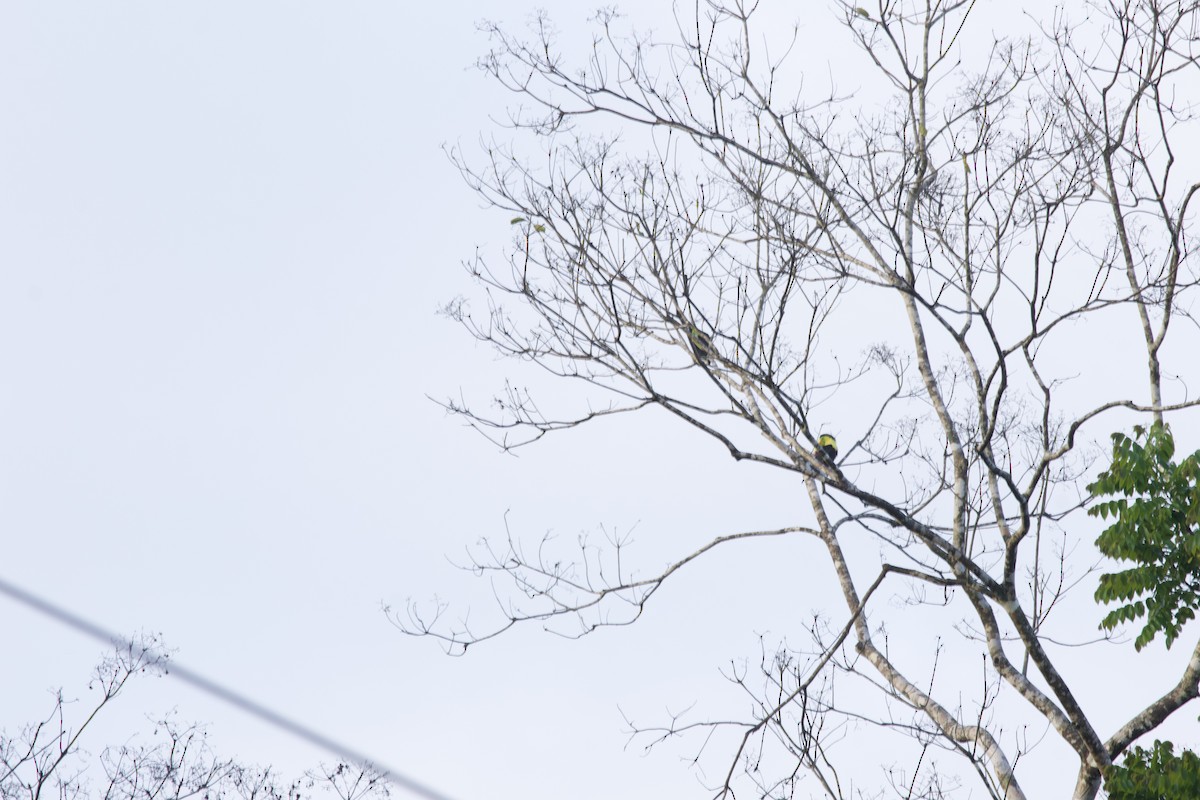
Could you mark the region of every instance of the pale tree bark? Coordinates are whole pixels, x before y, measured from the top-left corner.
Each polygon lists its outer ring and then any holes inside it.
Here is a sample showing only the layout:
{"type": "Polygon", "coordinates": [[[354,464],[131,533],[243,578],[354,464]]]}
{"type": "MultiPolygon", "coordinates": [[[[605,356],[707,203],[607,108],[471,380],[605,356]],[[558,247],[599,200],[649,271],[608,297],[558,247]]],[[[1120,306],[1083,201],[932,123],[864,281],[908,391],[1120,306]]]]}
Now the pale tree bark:
{"type": "Polygon", "coordinates": [[[920,755],[905,791],[931,797],[953,793],[943,774],[920,766],[929,747],[959,758],[975,788],[997,799],[1041,796],[1019,773],[1027,744],[1002,731],[1001,712],[1042,720],[1074,755],[1076,800],[1096,797],[1105,766],[1197,695],[1197,656],[1175,686],[1105,739],[1056,653],[1052,628],[1076,643],[1094,638],[1093,625],[1054,616],[1091,566],[1067,555],[1095,537],[1084,517],[1092,455],[1084,446],[1139,416],[1161,421],[1198,405],[1170,370],[1194,370],[1195,359],[1169,365],[1168,354],[1200,352],[1192,311],[1198,277],[1189,235],[1200,167],[1176,155],[1193,138],[1200,12],[1191,2],[1082,2],[1047,12],[1036,38],[995,38],[966,0],[840,5],[842,29],[883,100],[864,105],[834,86],[819,94],[794,62],[802,40],[778,57],[750,4],[732,0],[681,13],[676,41],[624,31],[614,14],[597,16],[593,49],[574,64],[560,54],[548,18],[536,17],[527,39],[491,25],[494,49],[479,66],[521,100],[511,125],[529,137],[517,145],[485,143],[482,156],[452,154],[470,186],[513,220],[514,240],[506,261],[482,254],[467,267],[486,292],[486,313],[455,301],[446,312],[499,351],[587,385],[601,398],[582,413],[552,411],[524,391],[508,386],[487,414],[460,400],[446,404],[503,447],[514,448],[601,417],[659,407],[733,456],[785,471],[804,483],[810,508],[785,529],[726,533],[645,578],[632,578],[623,541],[604,549],[584,543],[574,561],[524,546],[517,535],[478,553],[471,569],[508,578],[516,591],[495,626],[472,630],[414,606],[394,616],[403,631],[440,638],[455,653],[527,621],[575,620],[574,635],[633,620],[675,573],[712,553],[769,536],[812,537],[828,554],[846,616],[838,634],[813,626],[810,671],[791,667],[795,653],[766,657],[756,718],[646,728],[654,741],[723,726],[745,731],[715,797],[733,796],[741,779],[765,797],[792,792],[807,778],[827,797],[849,797],[835,723],[868,719],[920,755]],[[893,616],[888,598],[938,592],[943,637],[988,665],[972,711],[875,640],[893,616]],[[1139,331],[1146,370],[1118,366],[1083,329],[1139,331]],[[854,406],[856,422],[832,457],[819,443],[831,400],[854,406]],[[876,542],[879,556],[865,593],[846,543],[876,542]],[[841,700],[844,681],[868,687],[880,702],[874,717],[841,700]],[[782,766],[776,779],[738,769],[753,748],[756,766],[772,753],[782,766]],[[1085,402],[1063,388],[1083,373],[1103,392],[1085,402]],[[850,350],[836,335],[849,329],[862,337],[850,350]],[[892,319],[885,330],[846,321],[892,319]]]}

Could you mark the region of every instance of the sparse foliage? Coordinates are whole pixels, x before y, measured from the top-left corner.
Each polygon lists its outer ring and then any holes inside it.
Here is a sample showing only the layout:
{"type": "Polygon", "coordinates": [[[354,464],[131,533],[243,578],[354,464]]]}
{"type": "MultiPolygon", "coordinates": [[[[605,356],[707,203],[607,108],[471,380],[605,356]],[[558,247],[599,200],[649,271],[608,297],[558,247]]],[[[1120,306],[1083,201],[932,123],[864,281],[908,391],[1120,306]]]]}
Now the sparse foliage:
{"type": "Polygon", "coordinates": [[[1168,649],[1179,636],[1185,624],[1194,618],[1200,599],[1200,450],[1176,464],[1173,460],[1174,440],[1169,428],[1159,423],[1148,428],[1135,427],[1135,439],[1119,433],[1113,435],[1112,463],[1088,488],[1098,496],[1119,495],[1114,499],[1094,503],[1088,513],[1113,522],[1096,541],[1101,553],[1115,560],[1135,562],[1133,567],[1101,576],[1095,599],[1105,603],[1122,603],[1101,621],[1104,628],[1111,630],[1123,623],[1145,618],[1146,622],[1133,643],[1139,651],[1162,632],[1168,649]]]}

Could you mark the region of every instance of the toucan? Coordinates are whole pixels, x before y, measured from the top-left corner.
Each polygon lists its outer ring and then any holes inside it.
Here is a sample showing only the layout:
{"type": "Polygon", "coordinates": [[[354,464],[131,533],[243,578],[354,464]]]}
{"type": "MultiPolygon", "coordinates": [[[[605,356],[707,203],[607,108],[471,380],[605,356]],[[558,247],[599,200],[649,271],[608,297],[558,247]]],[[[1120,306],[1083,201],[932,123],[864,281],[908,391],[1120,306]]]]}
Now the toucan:
{"type": "Polygon", "coordinates": [[[715,357],[715,350],[710,336],[694,326],[689,326],[688,331],[689,341],[693,352],[698,361],[705,361],[715,357]]]}
{"type": "Polygon", "coordinates": [[[818,437],[819,454],[828,463],[832,464],[836,458],[838,453],[838,449],[836,441],[834,437],[827,433],[823,433],[818,437]]]}

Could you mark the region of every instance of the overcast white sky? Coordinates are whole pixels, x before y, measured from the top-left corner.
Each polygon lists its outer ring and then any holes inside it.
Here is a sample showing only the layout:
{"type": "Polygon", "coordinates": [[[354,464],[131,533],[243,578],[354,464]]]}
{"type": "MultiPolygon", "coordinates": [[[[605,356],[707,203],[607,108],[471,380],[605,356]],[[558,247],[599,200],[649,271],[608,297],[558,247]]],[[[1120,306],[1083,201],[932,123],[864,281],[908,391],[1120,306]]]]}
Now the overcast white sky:
{"type": "MultiPolygon", "coordinates": [[[[506,100],[469,65],[487,46],[473,24],[484,16],[519,24],[532,6],[524,0],[484,2],[64,2],[0,5],[0,575],[119,632],[159,631],[185,664],[461,800],[686,796],[700,788],[685,762],[697,743],[644,756],[625,744],[620,708],[646,723],[703,698],[713,708],[745,709],[717,670],[758,652],[758,634],[797,634],[793,618],[833,602],[796,567],[817,549],[786,540],[739,551],[684,574],[637,625],[570,642],[529,629],[449,659],[431,642],[406,638],[389,625],[379,607],[434,595],[487,610],[488,591],[446,562],[480,537],[503,532],[504,516],[522,537],[634,528],[647,566],[720,533],[796,523],[782,501],[795,485],[749,466],[730,464],[719,449],[655,418],[598,424],[506,457],[425,398],[490,389],[512,370],[434,311],[469,286],[459,261],[510,237],[506,215],[483,212],[440,149],[445,142],[471,146],[506,100]],[[683,492],[695,463],[710,464],[704,498],[683,492]]],[[[101,646],[0,597],[0,726],[11,729],[47,710],[58,685],[80,697],[101,646]]],[[[217,751],[294,772],[330,757],[168,678],[135,685],[107,728],[114,742],[145,726],[141,715],[175,707],[182,719],[206,721],[217,751]]],[[[550,3],[564,27],[584,20],[592,3],[550,3]]],[[[814,33],[828,14],[824,3],[810,3],[814,33]]]]}
{"type": "MultiPolygon", "coordinates": [[[[657,797],[695,788],[695,778],[669,754],[648,759],[626,751],[618,702],[641,719],[692,703],[728,659],[754,653],[760,603],[695,593],[671,617],[653,611],[640,626],[573,644],[528,630],[451,660],[431,642],[406,639],[386,622],[379,605],[440,595],[461,602],[488,596],[445,561],[481,536],[501,532],[506,509],[515,531],[535,537],[551,528],[569,538],[600,525],[698,541],[716,531],[718,508],[697,509],[662,488],[685,464],[717,453],[670,431],[612,425],[554,441],[516,458],[503,455],[425,398],[494,387],[507,368],[434,311],[468,286],[459,261],[510,236],[506,216],[484,214],[440,150],[443,143],[473,144],[505,100],[469,65],[487,48],[474,23],[485,16],[520,23],[531,8],[526,2],[364,2],[10,3],[0,8],[0,508],[2,576],[122,633],[159,630],[184,664],[459,798],[657,797]]],[[[80,696],[102,647],[11,602],[0,600],[4,657],[0,666],[0,724],[9,730],[49,709],[55,686],[80,696]]],[[[182,718],[208,722],[217,751],[296,771],[329,757],[168,678],[136,685],[91,748],[145,726],[142,715],[175,707],[182,718]]],[[[591,3],[556,3],[563,25],[584,20],[591,3]]],[[[651,564],[667,552],[647,541],[651,564]]]]}

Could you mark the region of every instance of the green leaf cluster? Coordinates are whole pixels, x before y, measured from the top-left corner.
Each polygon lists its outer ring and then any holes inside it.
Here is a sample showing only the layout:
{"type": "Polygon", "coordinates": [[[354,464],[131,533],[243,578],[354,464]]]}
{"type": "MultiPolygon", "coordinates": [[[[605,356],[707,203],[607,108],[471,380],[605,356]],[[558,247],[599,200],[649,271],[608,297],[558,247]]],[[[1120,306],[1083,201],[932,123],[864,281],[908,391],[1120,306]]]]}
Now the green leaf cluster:
{"type": "Polygon", "coordinates": [[[1193,800],[1200,797],[1200,756],[1186,748],[1181,755],[1175,756],[1171,742],[1156,741],[1150,751],[1135,746],[1127,753],[1123,764],[1110,766],[1105,772],[1105,791],[1111,800],[1193,800]]]}
{"type": "Polygon", "coordinates": [[[1167,648],[1177,639],[1184,624],[1195,617],[1200,596],[1200,450],[1176,464],[1173,460],[1175,445],[1168,426],[1157,423],[1148,428],[1135,426],[1133,439],[1121,433],[1113,434],[1112,464],[1088,488],[1097,498],[1112,497],[1095,503],[1087,513],[1113,522],[1095,542],[1103,554],[1116,560],[1132,562],[1134,567],[1102,576],[1094,597],[1098,602],[1120,604],[1101,621],[1101,627],[1109,631],[1122,623],[1145,619],[1145,624],[1133,643],[1139,651],[1160,632],[1165,634],[1167,648]]]}

